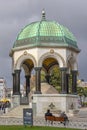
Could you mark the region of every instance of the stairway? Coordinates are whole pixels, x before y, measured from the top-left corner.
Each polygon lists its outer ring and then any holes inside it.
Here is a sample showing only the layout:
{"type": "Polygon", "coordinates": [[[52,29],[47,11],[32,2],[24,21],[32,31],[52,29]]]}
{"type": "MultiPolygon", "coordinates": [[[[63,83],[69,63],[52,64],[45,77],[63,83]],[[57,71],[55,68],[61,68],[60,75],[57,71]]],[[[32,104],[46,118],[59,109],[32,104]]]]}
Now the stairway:
{"type": "Polygon", "coordinates": [[[15,117],[18,118],[16,117],[21,118],[23,117],[23,109],[25,108],[29,108],[29,105],[20,105],[12,109],[6,113],[2,114],[0,117],[15,117]]]}
{"type": "Polygon", "coordinates": [[[80,108],[78,114],[77,113],[76,117],[81,118],[87,118],[87,106],[86,108],[84,107],[82,108],[80,108]]]}
{"type": "MultiPolygon", "coordinates": [[[[25,108],[29,108],[29,105],[20,105],[16,107],[11,109],[11,110],[4,114],[0,115],[0,117],[16,117],[20,118],[23,117],[23,109],[25,108]]],[[[46,83],[41,83],[41,90],[42,94],[57,94],[58,92],[54,87],[46,83]]],[[[29,101],[32,102],[32,96],[35,90],[35,88],[33,88],[29,94],[29,101]]]]}

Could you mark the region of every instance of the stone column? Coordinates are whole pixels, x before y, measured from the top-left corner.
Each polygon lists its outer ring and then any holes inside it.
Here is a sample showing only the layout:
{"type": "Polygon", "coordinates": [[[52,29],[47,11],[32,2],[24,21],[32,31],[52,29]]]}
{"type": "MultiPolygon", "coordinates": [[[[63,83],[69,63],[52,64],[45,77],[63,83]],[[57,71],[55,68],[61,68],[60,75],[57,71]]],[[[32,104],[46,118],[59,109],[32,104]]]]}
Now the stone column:
{"type": "Polygon", "coordinates": [[[22,70],[15,70],[15,95],[20,95],[20,71],[22,70]]]}
{"type": "Polygon", "coordinates": [[[40,75],[41,69],[43,67],[35,67],[35,69],[34,67],[35,71],[36,75],[35,73],[36,81],[35,79],[36,85],[36,89],[35,94],[41,94],[41,73],[40,75]]]}
{"type": "Polygon", "coordinates": [[[48,84],[50,84],[50,75],[48,73],[45,77],[48,84]]]}
{"type": "Polygon", "coordinates": [[[28,75],[27,75],[25,76],[26,80],[26,94],[27,96],[30,91],[30,77],[32,76],[28,75]]]}
{"type": "Polygon", "coordinates": [[[73,70],[71,71],[72,75],[72,94],[77,94],[77,70],[73,70]]]}
{"type": "Polygon", "coordinates": [[[66,74],[67,68],[63,67],[64,68],[60,68],[61,72],[61,93],[63,94],[67,94],[67,89],[68,85],[67,87],[68,82],[67,84],[68,81],[65,79],[67,79],[66,76],[67,78],[66,74]]]}
{"type": "Polygon", "coordinates": [[[66,73],[66,85],[67,95],[69,92],[69,75],[70,74],[66,73]]]}
{"type": "Polygon", "coordinates": [[[15,94],[16,90],[16,82],[15,77],[15,73],[12,73],[13,79],[13,96],[15,94]]]}

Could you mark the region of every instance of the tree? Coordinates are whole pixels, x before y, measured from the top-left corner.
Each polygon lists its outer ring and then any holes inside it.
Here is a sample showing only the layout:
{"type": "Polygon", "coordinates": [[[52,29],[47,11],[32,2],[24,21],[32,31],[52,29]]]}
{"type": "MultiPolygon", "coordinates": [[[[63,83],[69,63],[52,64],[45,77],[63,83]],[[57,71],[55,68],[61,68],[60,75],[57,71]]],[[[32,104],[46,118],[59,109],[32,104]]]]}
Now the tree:
{"type": "Polygon", "coordinates": [[[87,87],[84,87],[84,96],[87,97],[87,87]]]}
{"type": "Polygon", "coordinates": [[[46,82],[45,75],[45,73],[42,69],[41,71],[41,82],[46,82]]]}
{"type": "Polygon", "coordinates": [[[84,88],[82,87],[77,87],[77,92],[80,98],[81,107],[83,103],[82,102],[82,98],[84,94],[84,88]]]}
{"type": "Polygon", "coordinates": [[[51,72],[50,83],[52,85],[59,91],[60,91],[60,88],[61,76],[59,67],[54,67],[51,72]]]}

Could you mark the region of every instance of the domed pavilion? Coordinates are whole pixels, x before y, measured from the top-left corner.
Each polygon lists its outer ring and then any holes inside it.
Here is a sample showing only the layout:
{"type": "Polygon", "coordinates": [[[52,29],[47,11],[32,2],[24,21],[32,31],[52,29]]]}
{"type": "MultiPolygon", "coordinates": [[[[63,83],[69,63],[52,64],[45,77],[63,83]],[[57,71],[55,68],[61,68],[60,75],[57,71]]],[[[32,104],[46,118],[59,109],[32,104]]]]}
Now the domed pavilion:
{"type": "MultiPolygon", "coordinates": [[[[35,78],[36,76],[35,85],[35,90],[32,103],[34,104],[37,109],[41,108],[41,112],[45,109],[48,103],[49,101],[50,103],[48,104],[53,104],[58,108],[59,106],[57,105],[61,96],[61,100],[64,97],[63,101],[67,100],[65,107],[63,110],[67,111],[68,110],[70,106],[70,102],[72,102],[76,105],[75,103],[77,98],[76,99],[77,90],[76,85],[77,81],[77,77],[78,67],[77,58],[78,54],[80,51],[78,47],[76,39],[72,33],[65,26],[61,25],[55,21],[50,21],[46,19],[46,15],[44,9],[42,12],[42,17],[40,21],[33,22],[24,27],[19,33],[13,46],[13,47],[10,52],[10,56],[12,57],[13,81],[13,95],[18,96],[16,95],[20,95],[20,78],[21,68],[23,68],[24,69],[26,85],[26,96],[29,95],[30,91],[30,79],[32,72],[33,68],[35,71],[35,78]],[[57,97],[53,95],[47,94],[49,95],[43,95],[41,91],[41,70],[44,70],[46,76],[46,80],[49,84],[50,73],[51,69],[55,66],[59,66],[61,73],[61,94],[56,95],[57,97]],[[71,94],[69,94],[69,77],[70,73],[72,76],[72,83],[71,94]],[[45,99],[44,100],[44,108],[42,108],[43,98],[47,98],[45,99]],[[53,101],[54,97],[56,101],[53,101]],[[35,101],[37,98],[37,102],[35,101]],[[67,103],[68,101],[68,105],[67,107],[67,103]],[[41,102],[41,107],[40,105],[41,102]]],[[[63,105],[64,104],[60,105],[62,107],[63,105]]],[[[38,111],[36,112],[39,115],[38,111]]]]}

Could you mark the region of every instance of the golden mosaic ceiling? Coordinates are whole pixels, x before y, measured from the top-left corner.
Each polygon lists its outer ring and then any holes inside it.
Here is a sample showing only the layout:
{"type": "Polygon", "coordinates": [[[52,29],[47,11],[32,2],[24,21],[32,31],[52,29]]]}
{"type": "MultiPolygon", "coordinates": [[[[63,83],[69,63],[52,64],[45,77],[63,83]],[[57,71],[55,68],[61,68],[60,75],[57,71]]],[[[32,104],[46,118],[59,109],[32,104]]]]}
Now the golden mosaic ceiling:
{"type": "MultiPolygon", "coordinates": [[[[58,65],[58,63],[56,59],[52,58],[48,58],[44,60],[42,64],[42,67],[46,69],[47,70],[49,70],[52,66],[57,65],[58,65]]],[[[31,61],[33,60],[28,59],[26,60],[25,60],[23,64],[24,64],[29,68],[30,72],[34,66],[33,62],[31,61]]]]}
{"type": "Polygon", "coordinates": [[[52,58],[48,58],[43,61],[43,65],[42,66],[47,70],[49,70],[51,66],[52,68],[53,65],[57,65],[58,63],[56,59],[52,58]]]}
{"type": "Polygon", "coordinates": [[[25,64],[29,69],[30,71],[34,66],[34,65],[32,61],[33,60],[28,59],[26,60],[25,60],[23,64],[25,64]]]}

